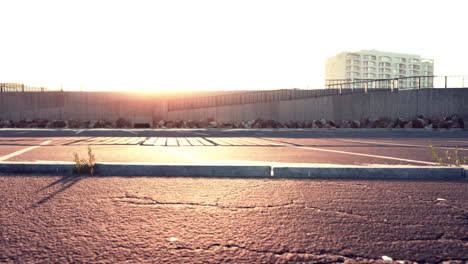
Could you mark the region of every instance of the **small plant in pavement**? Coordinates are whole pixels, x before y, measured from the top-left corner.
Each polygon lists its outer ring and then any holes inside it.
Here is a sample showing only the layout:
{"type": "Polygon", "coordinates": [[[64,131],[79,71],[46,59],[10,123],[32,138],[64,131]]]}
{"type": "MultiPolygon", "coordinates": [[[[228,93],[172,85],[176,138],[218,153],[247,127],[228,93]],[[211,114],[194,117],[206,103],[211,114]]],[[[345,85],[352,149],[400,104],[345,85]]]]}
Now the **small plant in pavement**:
{"type": "Polygon", "coordinates": [[[86,159],[80,159],[79,155],[75,152],[73,153],[75,165],[73,169],[73,174],[86,174],[93,175],[95,171],[95,157],[90,146],[88,146],[88,158],[86,159]]]}
{"type": "Polygon", "coordinates": [[[431,141],[429,141],[429,147],[431,152],[430,154],[433,159],[441,166],[453,166],[460,167],[464,165],[468,164],[468,157],[461,157],[459,153],[459,149],[457,147],[452,153],[448,150],[442,152],[444,156],[439,156],[439,155],[436,150],[436,149],[431,141]]]}

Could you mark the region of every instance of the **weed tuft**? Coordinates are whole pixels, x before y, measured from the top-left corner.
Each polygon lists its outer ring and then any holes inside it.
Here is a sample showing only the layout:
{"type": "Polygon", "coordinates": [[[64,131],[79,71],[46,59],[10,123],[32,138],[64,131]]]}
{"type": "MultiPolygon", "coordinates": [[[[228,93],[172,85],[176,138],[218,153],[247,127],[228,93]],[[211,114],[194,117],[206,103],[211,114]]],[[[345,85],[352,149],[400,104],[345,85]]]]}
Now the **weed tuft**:
{"type": "Polygon", "coordinates": [[[91,146],[88,146],[88,159],[80,159],[79,155],[75,152],[73,153],[75,165],[73,169],[73,174],[85,174],[94,175],[95,169],[95,156],[92,152],[91,146]]]}
{"type": "Polygon", "coordinates": [[[451,167],[453,166],[457,167],[461,167],[468,164],[468,157],[462,157],[460,156],[458,147],[457,146],[453,152],[451,152],[448,150],[442,152],[443,156],[439,156],[439,155],[436,150],[436,149],[431,141],[429,141],[430,154],[433,159],[441,166],[447,166],[451,167]]]}

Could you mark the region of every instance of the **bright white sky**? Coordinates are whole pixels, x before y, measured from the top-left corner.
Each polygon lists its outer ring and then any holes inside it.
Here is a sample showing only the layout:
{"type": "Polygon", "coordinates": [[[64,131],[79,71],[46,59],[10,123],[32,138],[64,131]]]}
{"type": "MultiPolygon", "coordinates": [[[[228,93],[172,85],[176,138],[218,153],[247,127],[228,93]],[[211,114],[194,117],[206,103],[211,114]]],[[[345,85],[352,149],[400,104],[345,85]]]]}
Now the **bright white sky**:
{"type": "Polygon", "coordinates": [[[157,1],[129,0],[125,1],[111,0],[49,1],[0,0],[0,82],[20,82],[49,85],[54,90],[62,85],[67,90],[78,90],[81,83],[86,90],[215,90],[301,88],[322,88],[324,83],[325,59],[340,52],[367,49],[418,54],[424,57],[435,59],[435,74],[468,74],[468,22],[466,16],[468,1],[399,0],[385,1],[334,0],[310,1],[202,0],[177,0],[157,1]]]}

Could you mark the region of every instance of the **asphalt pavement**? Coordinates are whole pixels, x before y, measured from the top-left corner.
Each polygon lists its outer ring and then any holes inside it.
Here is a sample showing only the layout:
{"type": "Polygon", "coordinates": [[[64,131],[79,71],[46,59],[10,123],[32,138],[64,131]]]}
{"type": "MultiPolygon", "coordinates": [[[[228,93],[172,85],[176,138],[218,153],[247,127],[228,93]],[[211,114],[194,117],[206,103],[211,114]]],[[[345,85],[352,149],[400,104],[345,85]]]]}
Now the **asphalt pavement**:
{"type": "Polygon", "coordinates": [[[0,133],[0,162],[44,162],[48,161],[69,162],[73,161],[73,152],[86,155],[87,145],[91,146],[98,162],[121,162],[171,164],[229,164],[260,165],[264,164],[325,165],[354,165],[358,166],[399,165],[432,166],[436,164],[430,154],[429,142],[434,143],[440,156],[445,151],[453,152],[458,148],[461,157],[468,156],[468,131],[382,130],[309,130],[305,129],[285,130],[272,129],[252,130],[228,129],[197,129],[193,130],[181,129],[162,130],[148,129],[95,129],[91,130],[75,129],[40,129],[34,130],[2,129],[0,133]]]}
{"type": "Polygon", "coordinates": [[[232,179],[118,177],[57,177],[16,175],[0,177],[0,262],[5,263],[274,263],[390,263],[383,260],[393,259],[397,263],[428,262],[464,263],[468,260],[468,186],[466,182],[449,182],[296,180],[232,179]]]}

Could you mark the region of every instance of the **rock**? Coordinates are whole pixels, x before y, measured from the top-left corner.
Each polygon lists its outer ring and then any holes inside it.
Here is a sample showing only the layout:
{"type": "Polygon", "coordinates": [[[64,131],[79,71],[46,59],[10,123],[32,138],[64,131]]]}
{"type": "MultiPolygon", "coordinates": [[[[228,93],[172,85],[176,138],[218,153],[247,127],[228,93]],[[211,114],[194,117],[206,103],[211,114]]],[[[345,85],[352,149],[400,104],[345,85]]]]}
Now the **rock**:
{"type": "Polygon", "coordinates": [[[411,121],[407,123],[404,125],[404,128],[413,128],[413,122],[411,121]]]}
{"type": "Polygon", "coordinates": [[[296,128],[298,127],[298,123],[293,121],[288,121],[290,122],[286,122],[285,126],[288,128],[296,128]]]}
{"type": "Polygon", "coordinates": [[[366,128],[377,128],[377,123],[374,121],[369,121],[366,126],[366,128]]]}
{"type": "Polygon", "coordinates": [[[66,127],[66,123],[64,121],[58,120],[56,120],[52,122],[52,127],[55,128],[62,128],[66,127]]]}
{"type": "Polygon", "coordinates": [[[104,120],[97,120],[99,121],[95,121],[94,125],[90,127],[95,128],[105,128],[110,124],[104,120]]]}
{"type": "Polygon", "coordinates": [[[178,128],[182,128],[186,127],[186,122],[182,120],[178,120],[174,123],[176,123],[176,127],[178,128]]]}
{"type": "Polygon", "coordinates": [[[221,127],[224,128],[233,128],[233,124],[230,122],[229,122],[225,121],[227,122],[222,122],[221,127]]]}
{"type": "Polygon", "coordinates": [[[78,120],[68,120],[67,123],[67,127],[70,128],[80,128],[80,121],[78,120]]]}
{"type": "Polygon", "coordinates": [[[257,128],[255,129],[259,128],[262,128],[262,125],[259,123],[255,123],[252,127],[253,128],[257,128]]]}
{"type": "Polygon", "coordinates": [[[252,128],[252,127],[255,122],[255,120],[248,120],[250,121],[246,121],[244,127],[247,128],[252,128]]]}
{"type": "Polygon", "coordinates": [[[158,127],[163,128],[161,127],[165,126],[165,121],[164,120],[160,120],[157,124],[158,127]]]}
{"type": "Polygon", "coordinates": [[[433,125],[431,124],[428,125],[423,128],[426,130],[432,130],[433,129],[433,125]]]}
{"type": "Polygon", "coordinates": [[[192,120],[188,120],[186,125],[187,125],[188,128],[195,128],[197,127],[196,122],[192,120]]]}
{"type": "Polygon", "coordinates": [[[208,127],[208,123],[207,120],[199,120],[197,124],[197,127],[200,128],[206,128],[208,127]]]}
{"type": "Polygon", "coordinates": [[[361,124],[359,121],[355,120],[350,122],[350,127],[353,128],[360,128],[361,124]]]}
{"type": "Polygon", "coordinates": [[[462,120],[463,124],[463,128],[466,130],[468,130],[468,118],[466,118],[462,120]]]}
{"type": "Polygon", "coordinates": [[[19,121],[15,123],[14,122],[14,127],[19,128],[26,128],[28,124],[25,120],[21,120],[19,121]]]}
{"type": "Polygon", "coordinates": [[[38,128],[38,124],[36,123],[31,123],[27,125],[27,128],[38,128]]]}
{"type": "Polygon", "coordinates": [[[453,121],[453,120],[447,122],[451,122],[450,123],[448,128],[462,128],[461,124],[460,124],[459,120],[453,121]]]}
{"type": "Polygon", "coordinates": [[[323,118],[320,120],[321,125],[324,126],[327,124],[327,120],[323,118]]]}
{"type": "Polygon", "coordinates": [[[345,128],[346,126],[346,122],[341,120],[337,120],[331,123],[335,124],[334,125],[334,127],[339,128],[345,128]]]}
{"type": "Polygon", "coordinates": [[[425,126],[425,124],[424,119],[418,118],[414,119],[412,122],[413,128],[424,128],[425,126]]]}
{"type": "Polygon", "coordinates": [[[319,120],[314,120],[313,123],[313,128],[321,128],[326,124],[321,124],[323,123],[319,120]]]}
{"type": "Polygon", "coordinates": [[[211,121],[209,122],[208,123],[208,128],[217,128],[218,127],[218,123],[215,121],[211,121]]]}
{"type": "Polygon", "coordinates": [[[438,128],[442,128],[446,129],[450,128],[451,124],[452,126],[453,121],[442,121],[438,123],[438,128]]]}
{"type": "Polygon", "coordinates": [[[80,121],[80,124],[79,128],[89,128],[90,126],[90,121],[88,120],[84,121],[80,121]]]}
{"type": "Polygon", "coordinates": [[[168,128],[173,128],[174,126],[173,122],[172,121],[168,121],[165,123],[165,127],[168,128]]]}
{"type": "Polygon", "coordinates": [[[121,117],[116,120],[115,125],[118,128],[122,128],[131,127],[131,122],[122,117],[121,117]]]}
{"type": "Polygon", "coordinates": [[[277,122],[273,120],[267,120],[265,123],[265,128],[277,128],[277,122]]]}

